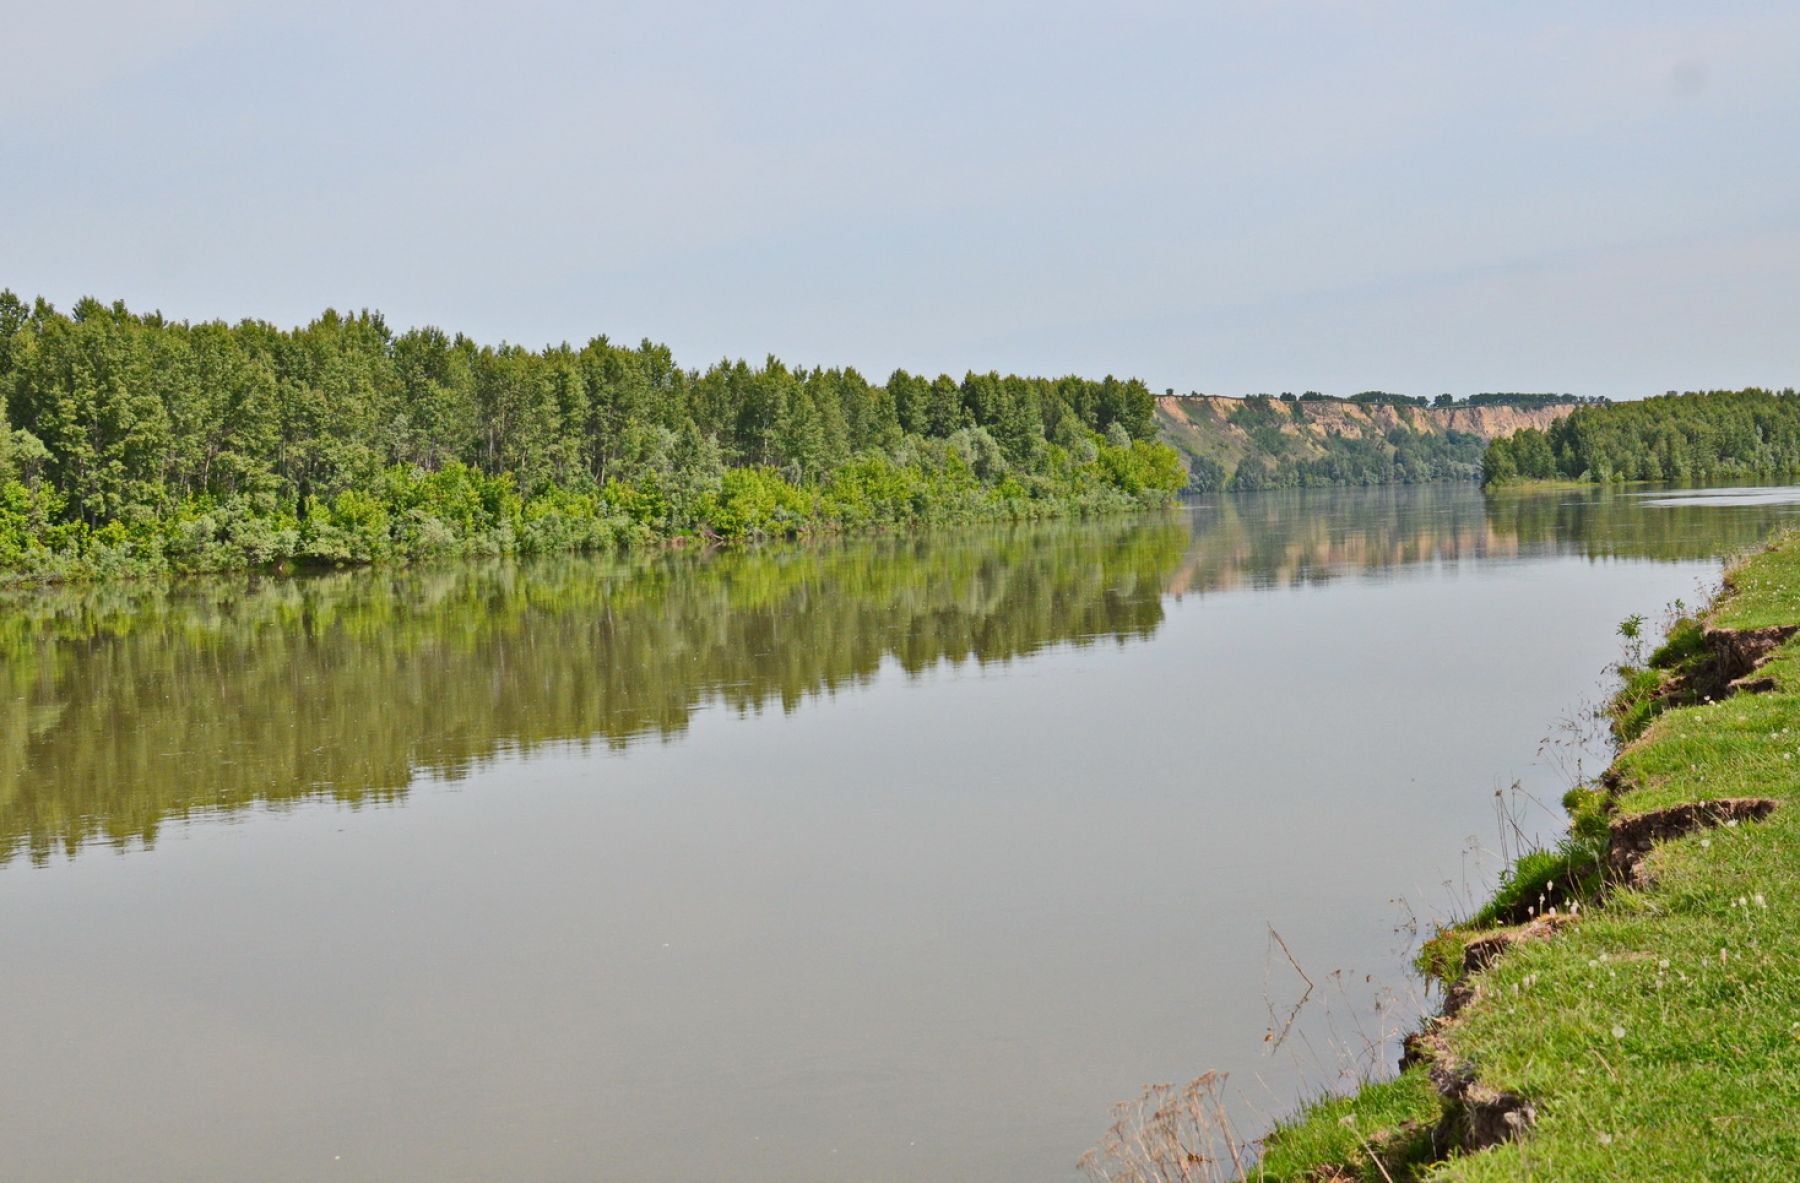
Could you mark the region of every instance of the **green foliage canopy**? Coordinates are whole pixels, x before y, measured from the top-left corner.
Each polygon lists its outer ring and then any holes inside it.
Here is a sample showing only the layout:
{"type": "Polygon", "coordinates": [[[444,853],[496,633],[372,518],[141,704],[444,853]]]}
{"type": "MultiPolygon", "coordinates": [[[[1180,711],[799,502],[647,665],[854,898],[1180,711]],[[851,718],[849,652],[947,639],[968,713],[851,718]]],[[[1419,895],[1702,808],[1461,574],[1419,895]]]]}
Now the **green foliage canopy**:
{"type": "Polygon", "coordinates": [[[1490,442],[1483,459],[1483,482],[1492,485],[1532,479],[1567,479],[1601,483],[1642,480],[1688,481],[1781,478],[1800,473],[1800,396],[1792,390],[1753,389],[1674,394],[1636,401],[1581,406],[1543,432],[1530,428],[1490,442]]]}
{"type": "Polygon", "coordinates": [[[854,370],[721,361],[702,371],[682,369],[663,345],[619,346],[600,336],[580,347],[487,346],[428,327],[395,334],[378,313],[327,313],[293,331],[260,322],[184,324],[85,299],[68,314],[0,292],[0,577],[74,577],[143,570],[212,570],[286,562],[344,564],[452,553],[505,553],[588,548],[679,535],[729,539],[792,535],[823,529],[1102,512],[1161,502],[1185,481],[1173,452],[1155,442],[1154,397],[1141,381],[978,374],[930,379],[898,371],[878,386],[854,370]]]}

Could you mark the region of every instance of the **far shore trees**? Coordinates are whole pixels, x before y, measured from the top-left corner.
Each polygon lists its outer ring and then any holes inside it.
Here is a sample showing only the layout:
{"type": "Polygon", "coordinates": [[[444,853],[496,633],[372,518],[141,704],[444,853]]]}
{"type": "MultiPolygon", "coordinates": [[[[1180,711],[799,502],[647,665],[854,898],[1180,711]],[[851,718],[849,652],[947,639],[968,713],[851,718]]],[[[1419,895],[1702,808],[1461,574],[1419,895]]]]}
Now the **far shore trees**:
{"type": "Polygon", "coordinates": [[[703,370],[682,369],[663,345],[621,346],[599,336],[580,346],[483,345],[429,326],[396,334],[377,312],[327,313],[293,331],[254,321],[189,324],[84,298],[68,314],[0,292],[0,577],[96,575],[129,570],[209,570],[284,562],[346,563],[447,553],[576,549],[658,537],[752,538],[883,524],[1041,516],[1128,508],[1169,499],[1186,480],[1174,451],[1156,441],[1155,397],[1138,379],[1030,378],[993,372],[928,378],[897,371],[881,385],[852,369],[722,360],[703,370]]]}

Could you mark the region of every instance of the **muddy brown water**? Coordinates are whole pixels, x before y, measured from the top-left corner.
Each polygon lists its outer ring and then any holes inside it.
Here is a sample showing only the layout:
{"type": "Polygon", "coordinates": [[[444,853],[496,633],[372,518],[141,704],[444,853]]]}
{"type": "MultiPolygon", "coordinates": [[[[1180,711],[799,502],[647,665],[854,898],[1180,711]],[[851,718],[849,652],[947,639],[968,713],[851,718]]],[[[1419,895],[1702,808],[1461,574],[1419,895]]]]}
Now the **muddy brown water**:
{"type": "Polygon", "coordinates": [[[475,564],[306,578],[7,594],[0,614],[0,1177],[23,1179],[419,1179],[1060,1180],[1139,1086],[1225,1069],[1246,1126],[1391,1051],[1418,1004],[1403,968],[1409,929],[1480,894],[1501,844],[1496,801],[1546,835],[1571,774],[1604,764],[1604,745],[1564,727],[1601,694],[1621,618],[1697,597],[1720,563],[1798,513],[1788,494],[1483,496],[1467,487],[1219,498],[1170,515],[720,553],[475,564]],[[1272,925],[1319,988],[1275,1045],[1305,985],[1268,937],[1272,925]]]}

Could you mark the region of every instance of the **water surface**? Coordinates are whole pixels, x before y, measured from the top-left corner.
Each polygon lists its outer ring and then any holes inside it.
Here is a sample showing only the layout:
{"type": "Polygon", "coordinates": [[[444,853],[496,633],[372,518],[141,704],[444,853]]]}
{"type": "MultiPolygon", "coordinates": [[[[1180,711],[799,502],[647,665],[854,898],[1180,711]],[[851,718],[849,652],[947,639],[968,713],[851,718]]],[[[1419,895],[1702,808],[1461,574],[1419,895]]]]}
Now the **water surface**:
{"type": "Polygon", "coordinates": [[[1497,854],[1496,802],[1551,801],[1604,751],[1557,730],[1600,693],[1620,618],[1695,597],[1729,554],[1800,511],[1774,497],[1507,496],[1443,487],[1221,499],[1173,515],[715,554],[564,560],[8,596],[0,616],[0,1049],[0,1137],[10,1178],[1065,1180],[1118,1101],[1148,1082],[1228,1069],[1244,1122],[1391,1052],[1391,1034],[1416,1011],[1402,966],[1409,925],[1478,894],[1497,854]],[[1300,979],[1269,942],[1272,925],[1320,988],[1283,1033],[1300,979]]]}

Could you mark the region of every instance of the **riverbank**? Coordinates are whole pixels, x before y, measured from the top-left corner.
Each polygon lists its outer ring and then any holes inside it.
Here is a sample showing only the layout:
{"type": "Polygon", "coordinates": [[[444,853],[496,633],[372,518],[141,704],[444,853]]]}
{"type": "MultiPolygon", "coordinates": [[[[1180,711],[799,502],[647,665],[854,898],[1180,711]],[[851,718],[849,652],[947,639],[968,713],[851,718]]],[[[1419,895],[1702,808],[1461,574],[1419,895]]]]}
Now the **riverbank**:
{"type": "Polygon", "coordinates": [[[1270,1134],[1251,1178],[1272,1180],[1786,1179],[1800,1155],[1800,926],[1800,895],[1792,891],[1800,848],[1800,624],[1800,536],[1791,535],[1729,570],[1723,590],[1702,618],[1683,620],[1643,668],[1629,669],[1612,714],[1624,747],[1600,781],[1570,793],[1571,832],[1558,849],[1526,856],[1508,873],[1489,906],[1428,942],[1420,963],[1444,988],[1444,1010],[1410,1040],[1400,1077],[1311,1107],[1270,1134]]]}
{"type": "Polygon", "coordinates": [[[307,501],[304,514],[266,498],[197,498],[98,527],[66,518],[61,500],[50,489],[0,481],[0,585],[257,571],[324,569],[457,558],[574,553],[662,546],[711,545],[909,529],[916,526],[1018,521],[1131,512],[1169,504],[1180,482],[1179,466],[1169,449],[1140,441],[1090,444],[1089,454],[1059,456],[1042,474],[981,474],[950,450],[907,464],[874,453],[854,459],[817,484],[796,484],[769,467],[720,468],[580,489],[550,486],[522,496],[510,474],[490,475],[455,462],[432,472],[404,465],[388,469],[366,487],[307,501]]]}
{"type": "Polygon", "coordinates": [[[1489,441],[1481,460],[1483,486],[1498,486],[1524,481],[1564,479],[1602,485],[1620,481],[1745,482],[1791,478],[1800,468],[1800,396],[1793,390],[1750,388],[1665,395],[1621,402],[1583,405],[1546,427],[1530,426],[1489,441]]]}
{"type": "Polygon", "coordinates": [[[898,370],[876,385],[851,368],[794,368],[771,356],[758,366],[727,359],[693,370],[647,339],[632,349],[595,336],[584,347],[488,345],[428,325],[397,334],[378,312],[325,313],[291,330],[252,320],[189,323],[83,298],[68,314],[0,289],[0,582],[361,565],[424,558],[572,552],[646,543],[750,540],[897,527],[1109,512],[1173,498],[1188,480],[1176,451],[1157,442],[1153,396],[1140,380],[969,373],[930,379],[898,370]]]}

